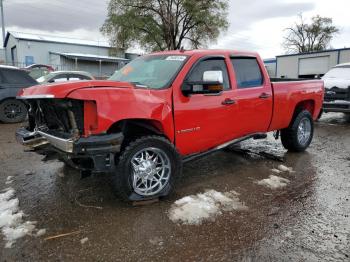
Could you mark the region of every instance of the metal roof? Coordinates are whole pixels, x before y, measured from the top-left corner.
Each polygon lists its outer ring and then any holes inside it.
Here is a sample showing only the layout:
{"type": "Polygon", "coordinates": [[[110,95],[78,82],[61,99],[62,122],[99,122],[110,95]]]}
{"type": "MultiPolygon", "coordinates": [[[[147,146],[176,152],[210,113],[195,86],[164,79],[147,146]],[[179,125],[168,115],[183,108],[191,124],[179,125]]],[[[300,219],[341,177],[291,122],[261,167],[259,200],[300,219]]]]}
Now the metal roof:
{"type": "Polygon", "coordinates": [[[322,53],[332,52],[336,52],[350,50],[350,48],[341,48],[339,49],[332,49],[324,50],[320,51],[308,52],[293,54],[288,54],[276,56],[276,58],[280,57],[297,56],[306,55],[322,53]]]}
{"type": "Polygon", "coordinates": [[[43,42],[62,43],[70,44],[87,46],[106,47],[110,47],[109,43],[106,41],[87,40],[83,39],[78,39],[66,37],[57,36],[53,35],[46,35],[38,34],[26,33],[22,32],[8,31],[5,39],[4,46],[6,47],[8,40],[8,39],[11,34],[14,38],[19,39],[26,40],[43,42]]]}
{"type": "Polygon", "coordinates": [[[112,62],[125,61],[129,61],[129,59],[117,57],[107,56],[103,56],[92,54],[71,53],[52,52],[49,53],[54,54],[55,54],[63,56],[70,59],[86,60],[91,61],[105,61],[112,62]]]}

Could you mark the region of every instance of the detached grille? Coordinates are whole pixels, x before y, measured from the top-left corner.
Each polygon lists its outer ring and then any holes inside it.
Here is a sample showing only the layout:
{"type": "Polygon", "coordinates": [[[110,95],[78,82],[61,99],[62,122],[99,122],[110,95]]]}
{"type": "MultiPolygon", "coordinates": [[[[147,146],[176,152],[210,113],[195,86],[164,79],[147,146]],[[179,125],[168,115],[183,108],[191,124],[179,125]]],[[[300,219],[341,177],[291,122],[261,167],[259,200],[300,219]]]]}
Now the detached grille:
{"type": "Polygon", "coordinates": [[[74,130],[69,117],[69,110],[73,113],[76,124],[80,134],[83,134],[84,124],[84,102],[79,100],[57,99],[40,99],[28,101],[30,105],[29,118],[30,130],[34,131],[34,128],[39,128],[44,127],[51,131],[55,131],[69,135],[69,134],[73,134],[74,130]]]}

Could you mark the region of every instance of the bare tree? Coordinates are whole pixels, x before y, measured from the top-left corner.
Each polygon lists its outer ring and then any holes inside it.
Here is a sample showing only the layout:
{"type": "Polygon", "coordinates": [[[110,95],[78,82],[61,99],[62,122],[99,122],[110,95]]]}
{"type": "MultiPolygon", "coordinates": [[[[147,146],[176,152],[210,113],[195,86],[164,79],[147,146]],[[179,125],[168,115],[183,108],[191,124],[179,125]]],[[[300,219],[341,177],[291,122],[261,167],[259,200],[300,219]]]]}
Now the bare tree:
{"type": "Polygon", "coordinates": [[[322,17],[318,15],[312,18],[311,24],[306,23],[302,15],[300,13],[299,17],[299,21],[293,26],[286,29],[287,33],[283,45],[287,53],[300,53],[316,51],[320,51],[324,50],[328,48],[332,39],[340,30],[333,25],[332,18],[322,17]]]}
{"type": "Polygon", "coordinates": [[[126,49],[131,46],[136,44],[147,50],[164,50],[179,49],[186,43],[195,48],[205,45],[208,42],[216,39],[221,31],[226,29],[228,25],[227,18],[227,13],[228,1],[226,0],[155,0],[110,0],[108,8],[108,15],[101,30],[104,34],[108,36],[112,44],[117,48],[126,49]]]}

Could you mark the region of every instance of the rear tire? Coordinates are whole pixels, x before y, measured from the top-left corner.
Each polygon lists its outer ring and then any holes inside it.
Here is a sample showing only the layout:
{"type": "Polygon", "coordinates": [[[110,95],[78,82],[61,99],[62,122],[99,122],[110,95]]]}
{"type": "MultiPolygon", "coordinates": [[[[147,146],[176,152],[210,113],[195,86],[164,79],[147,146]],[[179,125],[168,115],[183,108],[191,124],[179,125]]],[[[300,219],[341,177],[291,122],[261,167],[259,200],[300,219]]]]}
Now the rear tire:
{"type": "Polygon", "coordinates": [[[17,123],[22,122],[26,119],[27,115],[27,110],[26,105],[22,102],[18,100],[14,99],[8,99],[0,103],[0,121],[4,123],[17,123]]]}
{"type": "Polygon", "coordinates": [[[284,147],[290,151],[297,152],[301,152],[306,150],[312,141],[314,129],[313,120],[311,115],[309,111],[303,110],[298,113],[292,121],[289,127],[281,131],[281,141],[284,147]]]}
{"type": "Polygon", "coordinates": [[[148,200],[166,196],[170,194],[174,188],[175,180],[182,173],[182,161],[180,156],[176,150],[173,144],[163,137],[157,136],[146,136],[137,139],[130,143],[121,153],[118,161],[116,161],[117,166],[113,179],[113,185],[116,194],[126,201],[135,201],[148,200]]]}

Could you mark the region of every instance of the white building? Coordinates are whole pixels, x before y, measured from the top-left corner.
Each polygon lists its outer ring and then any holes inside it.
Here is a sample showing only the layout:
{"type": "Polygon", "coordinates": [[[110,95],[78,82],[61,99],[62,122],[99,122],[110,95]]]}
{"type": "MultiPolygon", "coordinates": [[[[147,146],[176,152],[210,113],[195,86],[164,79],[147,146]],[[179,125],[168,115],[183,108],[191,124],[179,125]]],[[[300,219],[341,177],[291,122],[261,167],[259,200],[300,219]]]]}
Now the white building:
{"type": "Polygon", "coordinates": [[[272,59],[265,59],[263,60],[265,67],[268,72],[268,73],[271,78],[275,78],[276,76],[276,59],[274,58],[270,58],[272,59]]]}
{"type": "Polygon", "coordinates": [[[291,78],[313,78],[319,76],[323,76],[329,69],[338,64],[343,63],[350,62],[350,48],[345,48],[339,49],[328,50],[316,52],[286,55],[276,56],[276,77],[291,78]]]}
{"type": "Polygon", "coordinates": [[[4,44],[6,58],[7,64],[23,67],[33,64],[44,64],[53,66],[57,70],[78,70],[87,71],[98,77],[108,76],[129,61],[126,57],[126,53],[119,53],[118,56],[110,56],[112,49],[108,43],[103,41],[98,41],[84,40],[65,37],[16,32],[7,32],[4,44]]]}

